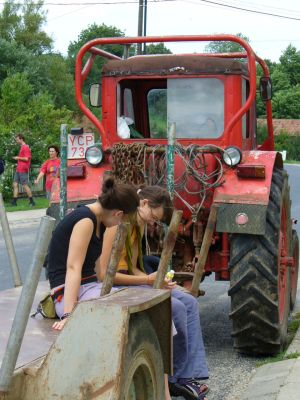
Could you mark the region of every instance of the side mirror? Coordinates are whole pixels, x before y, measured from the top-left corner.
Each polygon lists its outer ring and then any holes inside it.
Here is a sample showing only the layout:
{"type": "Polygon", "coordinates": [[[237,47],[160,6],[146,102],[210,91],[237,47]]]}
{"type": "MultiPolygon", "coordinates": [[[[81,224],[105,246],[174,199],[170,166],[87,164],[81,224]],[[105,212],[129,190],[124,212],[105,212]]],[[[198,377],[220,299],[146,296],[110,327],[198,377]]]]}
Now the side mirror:
{"type": "Polygon", "coordinates": [[[89,98],[90,105],[94,107],[100,107],[102,104],[102,87],[101,83],[95,83],[90,85],[89,98]]]}
{"type": "Polygon", "coordinates": [[[272,99],[272,83],[270,78],[265,77],[261,77],[260,80],[260,95],[262,100],[264,101],[268,101],[272,99]]]}

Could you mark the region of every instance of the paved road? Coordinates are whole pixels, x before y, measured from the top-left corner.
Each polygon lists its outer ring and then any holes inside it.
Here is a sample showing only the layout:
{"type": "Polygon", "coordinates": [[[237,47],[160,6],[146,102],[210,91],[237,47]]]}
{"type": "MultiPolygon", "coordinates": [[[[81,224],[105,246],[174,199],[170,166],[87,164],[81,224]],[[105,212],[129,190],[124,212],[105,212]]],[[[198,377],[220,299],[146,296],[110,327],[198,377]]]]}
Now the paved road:
{"type": "MultiPolygon", "coordinates": [[[[240,399],[242,391],[246,388],[253,370],[259,358],[240,355],[232,348],[232,340],[230,334],[231,328],[231,324],[228,318],[230,307],[230,300],[227,294],[229,282],[215,282],[213,278],[205,280],[202,287],[206,292],[206,296],[200,299],[201,319],[205,344],[207,353],[207,357],[210,373],[210,384],[211,390],[209,394],[209,400],[236,400],[240,399]]],[[[31,259],[38,223],[25,223],[12,228],[12,234],[23,279],[31,259]]],[[[290,175],[290,179],[292,203],[292,216],[298,220],[300,224],[300,189],[299,185],[300,179],[300,166],[288,166],[285,167],[290,175]]],[[[0,231],[0,290],[13,286],[13,282],[10,275],[7,257],[2,236],[0,231]]],[[[296,226],[296,228],[300,237],[300,225],[296,226]]]]}
{"type": "MultiPolygon", "coordinates": [[[[21,224],[16,225],[12,225],[11,230],[14,245],[18,264],[22,280],[24,283],[25,276],[32,259],[32,255],[33,253],[35,240],[39,225],[38,221],[34,222],[28,222],[21,224]]],[[[1,228],[0,231],[0,290],[10,288],[14,286],[14,284],[9,264],[8,256],[3,238],[1,228]]],[[[44,279],[44,272],[43,270],[41,278],[44,279]]]]}
{"type": "Polygon", "coordinates": [[[289,179],[291,190],[292,210],[292,214],[291,212],[292,218],[293,218],[298,220],[298,224],[294,225],[294,229],[296,229],[299,237],[300,237],[300,183],[300,165],[285,165],[285,169],[286,169],[289,175],[289,179]]]}

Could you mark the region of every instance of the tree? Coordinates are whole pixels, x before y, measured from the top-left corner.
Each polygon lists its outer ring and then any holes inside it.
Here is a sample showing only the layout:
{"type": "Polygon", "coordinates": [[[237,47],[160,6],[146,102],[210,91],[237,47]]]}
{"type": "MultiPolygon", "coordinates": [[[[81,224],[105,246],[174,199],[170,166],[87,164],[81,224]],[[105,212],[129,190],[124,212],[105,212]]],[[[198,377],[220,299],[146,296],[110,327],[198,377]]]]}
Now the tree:
{"type": "Polygon", "coordinates": [[[16,42],[12,42],[6,39],[0,38],[0,84],[7,77],[9,73],[22,72],[26,66],[31,58],[31,54],[22,46],[17,45],[16,42]]]}
{"type": "MultiPolygon", "coordinates": [[[[239,52],[243,52],[245,51],[243,47],[237,43],[235,42],[226,41],[222,42],[221,42],[214,41],[209,43],[209,44],[205,46],[204,51],[210,53],[224,53],[239,52]]],[[[235,35],[249,43],[249,38],[241,33],[239,33],[235,35]]]]}
{"type": "Polygon", "coordinates": [[[46,92],[51,96],[53,103],[56,108],[66,107],[74,112],[78,110],[75,100],[74,81],[73,76],[69,71],[66,59],[60,54],[49,53],[41,55],[42,56],[32,58],[24,69],[24,72],[27,72],[28,79],[34,88],[35,93],[46,92]]]}
{"type": "Polygon", "coordinates": [[[300,101],[300,84],[294,86],[289,89],[279,91],[274,95],[272,103],[273,107],[273,118],[294,119],[299,119],[300,101]]]}
{"type": "Polygon", "coordinates": [[[28,50],[37,55],[41,54],[47,51],[51,50],[53,40],[41,29],[46,21],[46,14],[42,8],[45,1],[41,0],[34,2],[31,0],[25,0],[21,3],[14,0],[9,0],[4,3],[3,11],[0,14],[0,37],[5,40],[14,42],[18,45],[24,46],[28,50]]]}
{"type": "Polygon", "coordinates": [[[279,91],[285,90],[289,90],[291,87],[290,81],[290,77],[287,73],[283,71],[280,65],[278,65],[278,67],[274,69],[272,73],[271,74],[273,93],[273,95],[279,91]]]}
{"type": "Polygon", "coordinates": [[[149,54],[172,54],[171,49],[170,51],[167,47],[166,48],[164,43],[153,44],[151,43],[152,44],[147,44],[146,49],[146,53],[149,54]]]}
{"type": "Polygon", "coordinates": [[[5,157],[9,161],[16,151],[14,140],[14,133],[23,132],[32,148],[33,162],[39,163],[43,160],[45,148],[52,142],[59,143],[60,127],[61,123],[71,123],[71,119],[72,113],[64,107],[57,109],[54,105],[51,96],[46,93],[35,94],[34,89],[25,73],[18,73],[7,77],[4,81],[1,87],[0,107],[2,111],[0,114],[0,148],[5,149],[5,157]]]}
{"type": "MultiPolygon", "coordinates": [[[[71,42],[68,48],[68,60],[69,70],[73,75],[75,68],[75,62],[77,54],[82,46],[89,41],[97,38],[114,37],[120,37],[125,36],[123,32],[117,28],[113,26],[108,26],[104,24],[98,25],[94,23],[94,24],[88,26],[88,28],[82,31],[79,35],[77,41],[71,42]]],[[[97,57],[88,77],[85,83],[85,93],[90,83],[99,82],[100,78],[100,73],[104,60],[102,57],[97,57]]],[[[123,52],[123,45],[103,45],[101,49],[114,54],[122,58],[123,52]]],[[[83,62],[87,60],[88,56],[87,54],[83,62]]]]}
{"type": "Polygon", "coordinates": [[[296,85],[300,83],[300,51],[298,51],[295,47],[290,44],[284,52],[280,58],[281,67],[282,71],[288,75],[289,76],[290,84],[292,85],[296,85]]]}
{"type": "Polygon", "coordinates": [[[8,41],[13,41],[15,38],[15,31],[16,27],[20,24],[21,17],[17,14],[20,8],[20,4],[15,4],[13,0],[9,0],[4,3],[3,9],[1,13],[0,14],[0,37],[8,41]]]}

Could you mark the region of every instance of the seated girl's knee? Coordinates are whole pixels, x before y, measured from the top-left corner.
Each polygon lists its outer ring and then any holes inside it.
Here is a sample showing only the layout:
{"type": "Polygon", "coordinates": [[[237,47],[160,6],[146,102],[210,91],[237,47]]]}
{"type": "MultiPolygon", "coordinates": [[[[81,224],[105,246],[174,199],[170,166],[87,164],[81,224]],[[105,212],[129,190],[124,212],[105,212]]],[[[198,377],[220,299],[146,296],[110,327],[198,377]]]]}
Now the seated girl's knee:
{"type": "Polygon", "coordinates": [[[185,294],[183,298],[182,297],[182,301],[185,305],[188,311],[195,312],[199,313],[199,306],[198,299],[193,296],[189,294],[185,294]]]}
{"type": "Polygon", "coordinates": [[[173,297],[171,297],[172,307],[172,312],[173,316],[186,314],[186,307],[184,303],[177,299],[173,297]]]}

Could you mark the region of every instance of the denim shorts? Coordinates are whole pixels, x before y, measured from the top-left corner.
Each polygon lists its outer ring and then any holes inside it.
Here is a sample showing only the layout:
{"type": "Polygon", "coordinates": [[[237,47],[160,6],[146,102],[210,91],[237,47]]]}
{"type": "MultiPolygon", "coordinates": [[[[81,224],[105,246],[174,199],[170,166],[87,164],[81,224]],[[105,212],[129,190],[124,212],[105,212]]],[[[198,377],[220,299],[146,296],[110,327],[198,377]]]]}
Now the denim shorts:
{"type": "Polygon", "coordinates": [[[27,185],[28,183],[28,172],[24,173],[20,172],[15,172],[13,181],[22,185],[27,185]]]}

